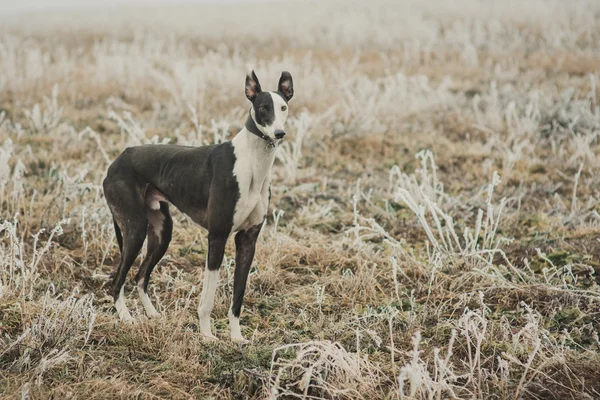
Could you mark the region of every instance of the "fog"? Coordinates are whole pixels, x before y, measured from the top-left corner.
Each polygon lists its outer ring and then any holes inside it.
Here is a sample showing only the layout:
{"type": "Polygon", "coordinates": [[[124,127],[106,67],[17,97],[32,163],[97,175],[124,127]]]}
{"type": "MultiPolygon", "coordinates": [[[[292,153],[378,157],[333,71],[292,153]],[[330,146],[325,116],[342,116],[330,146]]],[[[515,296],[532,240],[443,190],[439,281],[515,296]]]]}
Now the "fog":
{"type": "Polygon", "coordinates": [[[162,0],[22,0],[18,1],[12,0],[0,0],[0,15],[15,14],[26,12],[38,12],[65,9],[98,8],[138,5],[142,4],[179,3],[191,4],[196,3],[251,2],[257,0],[178,0],[174,1],[162,0]]]}

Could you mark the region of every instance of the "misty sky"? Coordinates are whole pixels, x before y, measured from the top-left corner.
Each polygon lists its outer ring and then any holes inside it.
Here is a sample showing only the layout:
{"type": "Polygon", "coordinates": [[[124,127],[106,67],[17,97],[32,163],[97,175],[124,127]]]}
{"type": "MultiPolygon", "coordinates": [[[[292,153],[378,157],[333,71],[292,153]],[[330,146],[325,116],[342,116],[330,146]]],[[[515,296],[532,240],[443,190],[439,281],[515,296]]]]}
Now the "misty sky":
{"type": "MultiPolygon", "coordinates": [[[[68,8],[95,7],[125,5],[151,3],[163,3],[168,4],[170,0],[0,0],[0,14],[17,13],[24,11],[37,11],[68,8]]],[[[241,1],[249,2],[254,0],[177,0],[171,2],[184,3],[219,2],[228,1],[230,2],[241,1]]]]}

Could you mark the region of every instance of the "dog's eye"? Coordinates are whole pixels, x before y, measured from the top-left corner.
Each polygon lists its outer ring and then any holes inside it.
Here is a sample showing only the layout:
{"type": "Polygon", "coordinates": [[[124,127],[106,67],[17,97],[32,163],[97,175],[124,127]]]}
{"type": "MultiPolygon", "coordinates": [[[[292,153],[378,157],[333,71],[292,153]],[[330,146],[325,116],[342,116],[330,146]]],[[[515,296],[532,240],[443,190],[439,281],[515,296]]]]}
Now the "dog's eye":
{"type": "Polygon", "coordinates": [[[282,106],[281,109],[281,111],[286,111],[287,110],[287,106],[282,106]]]}
{"type": "Polygon", "coordinates": [[[260,108],[259,106],[259,112],[263,113],[266,112],[266,108],[261,106],[260,108]]]}

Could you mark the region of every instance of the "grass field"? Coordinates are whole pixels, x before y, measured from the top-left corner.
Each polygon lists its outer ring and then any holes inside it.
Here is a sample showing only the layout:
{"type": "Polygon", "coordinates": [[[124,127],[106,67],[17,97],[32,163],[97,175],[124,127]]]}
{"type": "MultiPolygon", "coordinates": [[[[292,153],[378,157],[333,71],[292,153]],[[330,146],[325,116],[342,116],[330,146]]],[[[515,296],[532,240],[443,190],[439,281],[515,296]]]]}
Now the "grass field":
{"type": "Polygon", "coordinates": [[[600,390],[600,3],[592,0],[414,1],[372,0],[368,2],[331,1],[188,5],[182,4],[48,12],[0,18],[0,399],[216,398],[521,399],[598,399],[600,390]],[[231,344],[226,316],[231,298],[234,246],[229,242],[212,319],[219,343],[205,343],[198,332],[197,305],[207,247],[206,233],[176,210],[172,246],[151,277],[149,293],[163,317],[146,320],[131,275],[126,287],[128,305],[139,322],[131,327],[118,322],[109,294],[110,279],[119,258],[109,211],[100,186],[108,165],[125,147],[145,143],[205,144],[231,139],[241,127],[249,106],[243,91],[244,74],[254,67],[264,88],[275,89],[281,70],[291,71],[295,86],[285,144],[277,151],[270,209],[253,264],[241,320],[249,346],[231,344]]]}

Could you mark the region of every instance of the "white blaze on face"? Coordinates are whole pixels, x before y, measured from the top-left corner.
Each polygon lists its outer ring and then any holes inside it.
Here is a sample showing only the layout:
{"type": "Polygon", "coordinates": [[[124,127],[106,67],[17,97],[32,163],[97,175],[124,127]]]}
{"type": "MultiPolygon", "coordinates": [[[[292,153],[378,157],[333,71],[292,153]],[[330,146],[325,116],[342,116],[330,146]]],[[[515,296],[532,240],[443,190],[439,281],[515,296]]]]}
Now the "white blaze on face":
{"type": "Polygon", "coordinates": [[[275,118],[272,125],[273,131],[274,132],[277,130],[285,130],[285,123],[287,119],[288,113],[288,109],[287,104],[283,98],[279,94],[272,92],[268,92],[272,96],[274,107],[275,118]],[[282,110],[283,107],[286,110],[282,110]]]}

